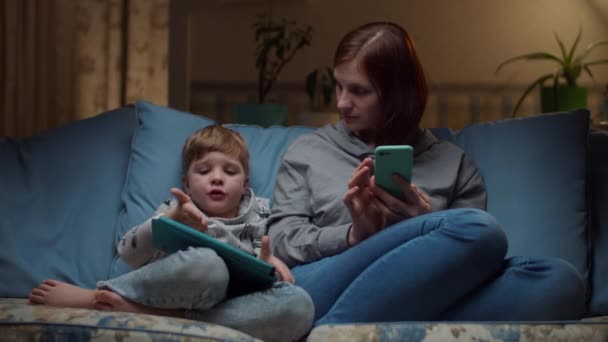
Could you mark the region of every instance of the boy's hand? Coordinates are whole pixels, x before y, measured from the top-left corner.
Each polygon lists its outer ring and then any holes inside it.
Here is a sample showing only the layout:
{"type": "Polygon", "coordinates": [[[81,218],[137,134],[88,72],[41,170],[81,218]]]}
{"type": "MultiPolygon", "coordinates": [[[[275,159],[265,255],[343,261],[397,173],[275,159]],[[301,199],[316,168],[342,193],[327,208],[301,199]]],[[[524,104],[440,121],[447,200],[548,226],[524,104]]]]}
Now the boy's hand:
{"type": "Polygon", "coordinates": [[[268,236],[263,236],[262,239],[261,251],[259,257],[262,260],[274,266],[282,281],[284,281],[294,284],[295,280],[292,274],[287,266],[279,259],[273,256],[270,250],[270,244],[268,236]]]}
{"type": "Polygon", "coordinates": [[[207,233],[208,224],[207,217],[201,212],[188,195],[179,189],[173,187],[170,191],[176,198],[178,202],[178,206],[167,211],[165,216],[195,229],[204,233],[207,233]]]}

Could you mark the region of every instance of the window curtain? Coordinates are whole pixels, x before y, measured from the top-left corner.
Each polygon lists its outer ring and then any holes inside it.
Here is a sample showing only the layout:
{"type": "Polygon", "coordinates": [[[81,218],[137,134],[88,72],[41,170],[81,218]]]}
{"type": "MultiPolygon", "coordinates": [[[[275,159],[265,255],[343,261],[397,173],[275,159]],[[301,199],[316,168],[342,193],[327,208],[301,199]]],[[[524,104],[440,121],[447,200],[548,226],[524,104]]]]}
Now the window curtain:
{"type": "Polygon", "coordinates": [[[168,0],[0,0],[0,135],[18,138],[29,136],[133,102],[138,99],[145,99],[166,106],[168,98],[168,0]]]}

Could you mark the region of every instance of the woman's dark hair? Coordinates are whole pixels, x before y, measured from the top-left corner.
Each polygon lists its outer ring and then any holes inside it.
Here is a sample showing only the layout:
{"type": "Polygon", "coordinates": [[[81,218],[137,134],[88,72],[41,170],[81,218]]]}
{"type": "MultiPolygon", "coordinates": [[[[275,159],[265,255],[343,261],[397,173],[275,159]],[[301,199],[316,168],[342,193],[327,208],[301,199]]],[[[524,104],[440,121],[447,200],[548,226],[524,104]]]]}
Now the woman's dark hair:
{"type": "Polygon", "coordinates": [[[396,24],[388,22],[372,22],[359,27],[346,34],[338,44],[334,58],[334,67],[358,58],[360,65],[379,95],[381,114],[376,120],[377,126],[376,135],[373,140],[376,145],[397,144],[412,144],[420,132],[420,122],[426,105],[428,94],[428,88],[424,72],[416,52],[413,40],[406,30],[396,24]]]}

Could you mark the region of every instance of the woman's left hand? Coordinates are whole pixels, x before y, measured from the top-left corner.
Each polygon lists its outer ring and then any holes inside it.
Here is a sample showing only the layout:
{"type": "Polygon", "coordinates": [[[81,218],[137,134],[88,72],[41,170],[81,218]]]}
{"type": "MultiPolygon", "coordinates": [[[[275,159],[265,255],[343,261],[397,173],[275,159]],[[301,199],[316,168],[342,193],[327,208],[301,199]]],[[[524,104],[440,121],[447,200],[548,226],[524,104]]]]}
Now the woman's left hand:
{"type": "Polygon", "coordinates": [[[375,184],[375,177],[372,177],[372,184],[371,188],[374,194],[380,201],[379,207],[386,218],[386,224],[389,225],[403,220],[409,218],[415,217],[432,211],[432,206],[429,197],[415,186],[398,175],[394,175],[393,179],[400,188],[404,196],[404,201],[396,198],[375,184]]]}
{"type": "Polygon", "coordinates": [[[259,258],[264,261],[274,266],[276,271],[279,275],[282,281],[291,283],[295,283],[295,279],[286,264],[285,264],[279,259],[273,256],[270,250],[270,244],[268,236],[263,236],[261,242],[261,250],[259,258]]]}

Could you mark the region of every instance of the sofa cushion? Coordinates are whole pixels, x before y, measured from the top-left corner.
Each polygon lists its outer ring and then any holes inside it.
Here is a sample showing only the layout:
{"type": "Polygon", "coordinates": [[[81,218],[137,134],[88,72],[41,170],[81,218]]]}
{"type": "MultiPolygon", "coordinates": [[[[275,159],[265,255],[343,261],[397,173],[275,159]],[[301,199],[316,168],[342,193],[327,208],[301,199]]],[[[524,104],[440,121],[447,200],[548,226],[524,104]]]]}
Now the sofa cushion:
{"type": "Polygon", "coordinates": [[[135,126],[134,108],[123,108],[84,120],[22,140],[0,139],[0,235],[1,246],[0,251],[0,297],[26,297],[31,289],[46,278],[53,278],[90,288],[95,286],[97,280],[107,278],[110,271],[110,265],[116,253],[112,230],[121,209],[120,198],[130,154],[131,137],[135,126]]]}
{"type": "MultiPolygon", "coordinates": [[[[119,219],[116,238],[117,240],[133,226],[146,220],[163,201],[171,197],[169,190],[172,187],[181,187],[181,153],[182,147],[188,136],[198,129],[214,123],[212,120],[203,117],[142,101],[137,101],[136,106],[136,114],[139,124],[133,138],[131,159],[123,193],[124,210],[119,219]]],[[[292,140],[299,135],[313,129],[304,127],[287,127],[275,126],[268,128],[243,125],[226,125],[241,134],[247,143],[250,154],[250,185],[257,196],[271,198],[281,155],[292,140]]],[[[112,270],[112,277],[122,274],[130,269],[117,257],[112,270]]]]}
{"type": "Polygon", "coordinates": [[[590,309],[593,314],[600,315],[608,315],[608,132],[596,130],[592,130],[589,136],[589,176],[590,181],[588,189],[591,202],[591,236],[593,243],[593,251],[592,272],[591,276],[592,284],[592,295],[590,305],[590,309]]]}
{"type": "Polygon", "coordinates": [[[518,255],[527,256],[550,256],[561,257],[574,265],[588,283],[590,252],[587,225],[586,172],[587,135],[590,115],[585,109],[567,112],[556,113],[471,125],[457,132],[442,130],[434,131],[441,137],[454,142],[463,148],[478,166],[486,184],[488,199],[487,210],[497,218],[506,233],[509,243],[508,256],[518,255]]]}

